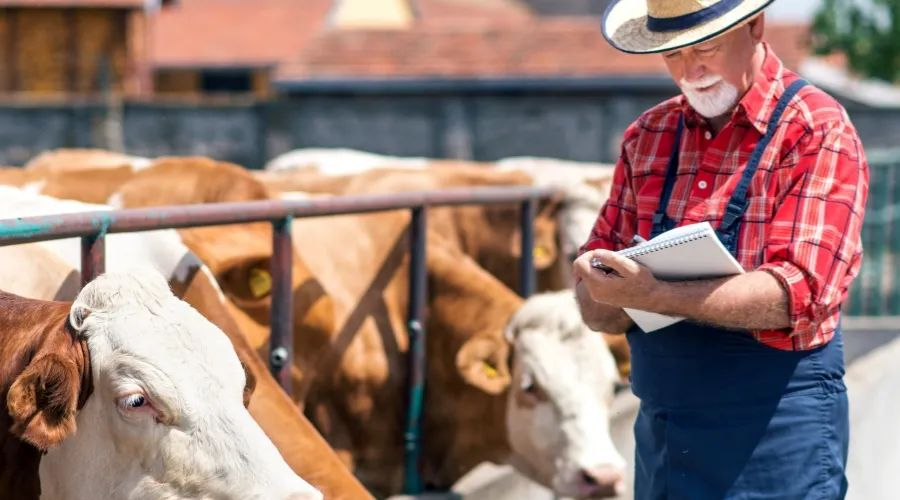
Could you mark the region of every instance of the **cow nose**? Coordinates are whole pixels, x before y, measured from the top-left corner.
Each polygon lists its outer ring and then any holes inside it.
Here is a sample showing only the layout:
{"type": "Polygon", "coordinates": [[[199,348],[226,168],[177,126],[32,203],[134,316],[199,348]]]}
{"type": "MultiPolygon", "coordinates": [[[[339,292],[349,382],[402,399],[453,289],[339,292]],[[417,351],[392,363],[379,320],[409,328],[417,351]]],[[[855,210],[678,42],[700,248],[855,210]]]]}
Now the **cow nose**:
{"type": "Polygon", "coordinates": [[[590,493],[589,496],[596,498],[612,497],[620,495],[624,492],[624,470],[620,467],[609,465],[605,465],[597,467],[581,469],[581,479],[590,493]]]}

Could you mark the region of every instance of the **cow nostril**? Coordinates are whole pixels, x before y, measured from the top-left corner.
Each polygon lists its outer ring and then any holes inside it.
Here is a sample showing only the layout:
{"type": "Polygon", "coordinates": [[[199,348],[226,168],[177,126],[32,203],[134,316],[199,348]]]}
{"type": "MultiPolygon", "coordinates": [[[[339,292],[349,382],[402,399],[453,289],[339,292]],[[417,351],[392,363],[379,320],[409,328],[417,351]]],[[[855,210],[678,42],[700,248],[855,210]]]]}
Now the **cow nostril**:
{"type": "Polygon", "coordinates": [[[607,465],[594,468],[580,470],[580,476],[583,483],[587,488],[593,491],[593,494],[603,497],[611,497],[621,494],[624,489],[624,472],[622,468],[607,465]]]}

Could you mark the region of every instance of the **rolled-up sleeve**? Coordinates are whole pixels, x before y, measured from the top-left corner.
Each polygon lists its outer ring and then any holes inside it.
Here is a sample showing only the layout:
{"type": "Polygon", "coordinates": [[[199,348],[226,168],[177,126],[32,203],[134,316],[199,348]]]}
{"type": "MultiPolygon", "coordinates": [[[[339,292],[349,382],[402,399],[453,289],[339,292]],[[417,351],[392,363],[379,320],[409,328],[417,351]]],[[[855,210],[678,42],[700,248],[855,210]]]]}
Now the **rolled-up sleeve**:
{"type": "Polygon", "coordinates": [[[831,332],[837,325],[838,312],[853,279],[859,272],[862,254],[861,232],[869,180],[868,166],[857,136],[847,123],[841,121],[814,128],[798,143],[789,190],[774,215],[766,241],[764,263],[759,269],[776,277],[788,293],[790,302],[791,335],[797,348],[811,344],[818,332],[822,335],[820,325],[826,324],[831,332]]]}

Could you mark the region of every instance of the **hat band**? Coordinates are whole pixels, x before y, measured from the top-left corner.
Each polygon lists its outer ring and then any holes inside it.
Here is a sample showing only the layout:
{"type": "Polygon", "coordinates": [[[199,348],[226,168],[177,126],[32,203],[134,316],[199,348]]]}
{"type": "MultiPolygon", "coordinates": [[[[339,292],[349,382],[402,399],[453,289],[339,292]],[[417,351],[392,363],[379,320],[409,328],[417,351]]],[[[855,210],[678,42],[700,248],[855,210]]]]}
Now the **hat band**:
{"type": "Polygon", "coordinates": [[[647,17],[647,28],[651,31],[656,32],[679,31],[689,29],[722,16],[736,7],[741,4],[743,0],[722,0],[717,3],[696,11],[680,16],[667,18],[647,17]]]}

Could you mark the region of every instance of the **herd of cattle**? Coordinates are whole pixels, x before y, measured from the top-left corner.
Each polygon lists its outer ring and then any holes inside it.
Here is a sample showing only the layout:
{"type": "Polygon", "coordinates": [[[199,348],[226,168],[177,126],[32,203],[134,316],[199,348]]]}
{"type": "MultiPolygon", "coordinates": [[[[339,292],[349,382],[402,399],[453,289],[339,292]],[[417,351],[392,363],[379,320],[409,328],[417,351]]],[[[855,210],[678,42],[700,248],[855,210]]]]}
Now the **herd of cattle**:
{"type": "MultiPolygon", "coordinates": [[[[80,242],[74,238],[0,248],[0,393],[9,411],[0,413],[0,492],[17,499],[54,498],[373,498],[401,491],[407,333],[409,212],[399,211],[294,219],[292,395],[284,393],[266,368],[271,302],[271,225],[260,223],[108,235],[106,274],[79,291],[80,242]]],[[[525,301],[516,294],[520,239],[517,205],[438,207],[429,212],[427,242],[427,375],[421,468],[427,488],[446,489],[480,462],[506,463],[564,497],[612,497],[625,487],[625,461],[610,439],[609,411],[614,389],[629,372],[628,348],[621,336],[595,334],[583,326],[569,283],[569,265],[606,196],[612,168],[524,158],[487,163],[400,159],[339,150],[300,150],[281,156],[260,172],[201,157],[137,158],[99,150],[58,150],[40,155],[23,167],[0,168],[0,218],[135,207],[313,197],[464,187],[522,185],[557,187],[560,195],[540,203],[536,219],[534,255],[540,293],[525,301]]]]}
{"type": "MultiPolygon", "coordinates": [[[[266,368],[271,304],[271,225],[262,223],[108,235],[106,245],[107,273],[80,290],[80,246],[77,238],[0,247],[0,397],[7,405],[0,413],[0,498],[16,500],[89,498],[358,499],[388,496],[401,491],[407,338],[409,212],[400,211],[294,219],[292,395],[284,392],[266,368]]],[[[279,157],[258,173],[203,157],[137,158],[99,150],[58,150],[42,154],[23,167],[0,168],[0,218],[179,204],[303,198],[463,187],[521,185],[556,187],[560,196],[541,202],[535,222],[534,254],[540,293],[525,301],[516,294],[521,243],[516,205],[437,207],[429,212],[427,242],[427,374],[421,469],[428,488],[445,490],[481,462],[505,463],[563,497],[602,499],[626,490],[630,467],[611,439],[610,417],[619,445],[630,436],[629,417],[609,413],[615,387],[627,378],[630,357],[623,336],[592,333],[583,325],[570,286],[569,264],[608,194],[611,167],[521,158],[487,164],[386,157],[345,150],[298,150],[279,157]]],[[[900,429],[898,425],[899,339],[850,363],[847,372],[851,417],[850,498],[890,499],[900,487],[900,429]]]]}

